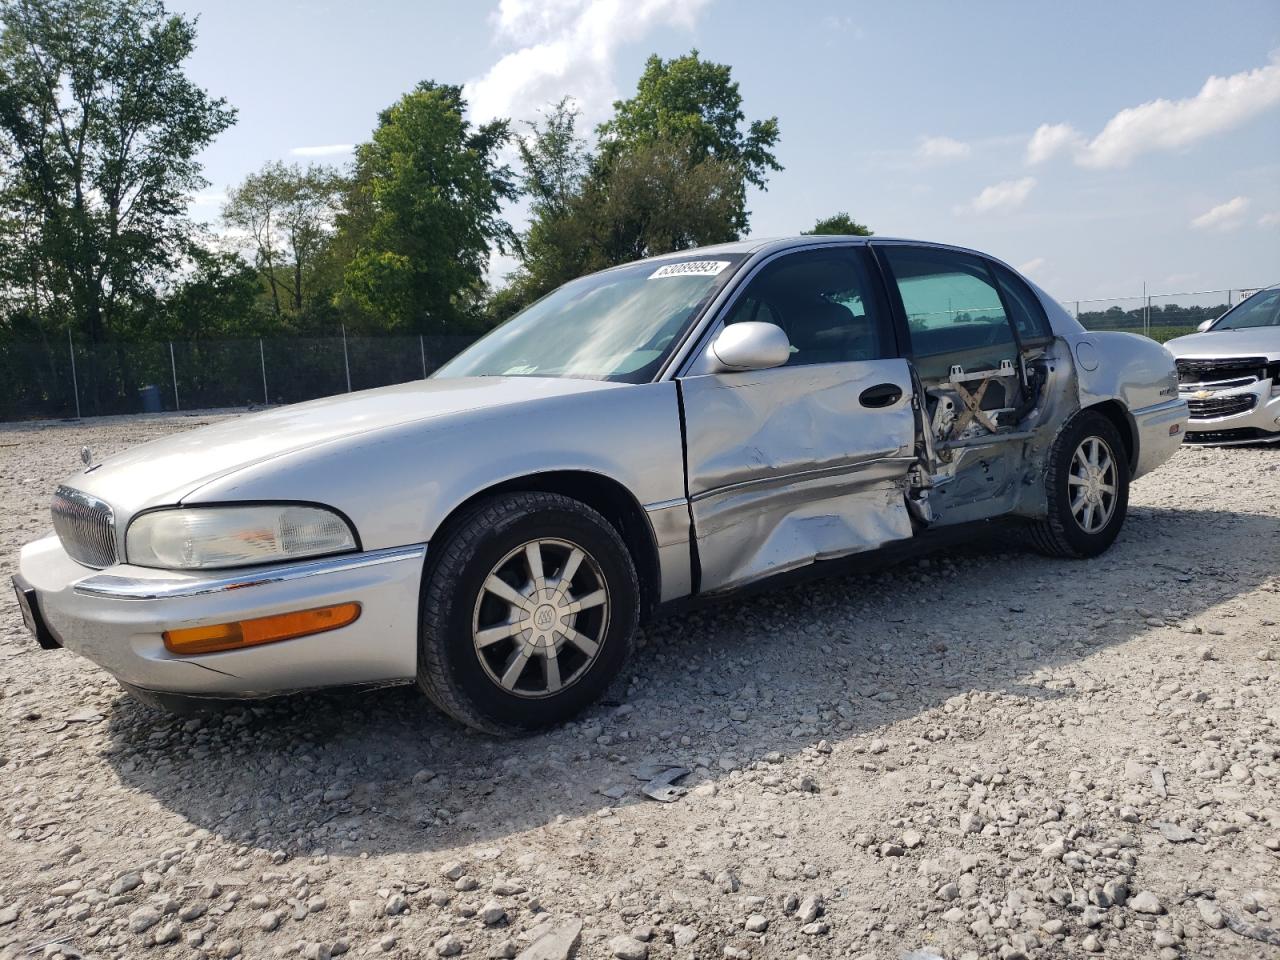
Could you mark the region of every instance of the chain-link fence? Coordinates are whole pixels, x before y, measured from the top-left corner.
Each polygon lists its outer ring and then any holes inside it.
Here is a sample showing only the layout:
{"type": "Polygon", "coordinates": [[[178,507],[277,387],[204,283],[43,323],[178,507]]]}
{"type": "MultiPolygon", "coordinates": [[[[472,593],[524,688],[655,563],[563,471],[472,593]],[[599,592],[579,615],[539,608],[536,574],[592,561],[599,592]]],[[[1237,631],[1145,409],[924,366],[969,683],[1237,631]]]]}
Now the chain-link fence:
{"type": "Polygon", "coordinates": [[[1194,332],[1202,322],[1216,318],[1254,292],[1258,288],[1234,288],[1230,289],[1173,294],[1159,294],[1122,298],[1062,301],[1064,305],[1087,330],[1111,330],[1138,333],[1162,342],[1194,332]]]}
{"type": "Polygon", "coordinates": [[[291,403],[346,392],[424,378],[474,340],[472,336],[404,336],[400,337],[351,337],[108,343],[92,345],[72,341],[0,344],[0,420],[59,418],[291,403]]]}

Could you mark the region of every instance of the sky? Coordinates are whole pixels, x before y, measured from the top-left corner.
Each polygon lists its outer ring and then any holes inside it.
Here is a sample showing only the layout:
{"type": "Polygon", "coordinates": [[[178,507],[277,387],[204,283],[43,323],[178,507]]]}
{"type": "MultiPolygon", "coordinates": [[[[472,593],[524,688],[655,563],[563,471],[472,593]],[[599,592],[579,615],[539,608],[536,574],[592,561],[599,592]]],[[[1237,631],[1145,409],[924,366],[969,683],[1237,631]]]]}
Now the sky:
{"type": "MultiPolygon", "coordinates": [[[[704,58],[731,65],[748,119],[779,117],[781,170],[748,197],[753,237],[794,234],[841,210],[880,234],[955,243],[986,251],[1015,265],[1061,300],[1157,294],[1258,286],[1280,281],[1280,4],[1277,0],[1005,2],[778,0],[501,0],[452,3],[396,0],[170,0],[169,8],[199,17],[197,49],[188,66],[195,81],[238,108],[238,120],[202,156],[210,188],[195,198],[193,215],[215,222],[225,189],[270,161],[347,163],[351,145],[369,138],[378,112],[424,79],[464,84],[473,121],[510,116],[518,127],[565,93],[576,98],[590,127],[609,115],[613,100],[632,93],[647,55],[676,56],[697,47],[704,58]]],[[[519,227],[525,210],[515,205],[509,217],[519,227]]],[[[495,261],[495,280],[511,264],[495,261]]]]}

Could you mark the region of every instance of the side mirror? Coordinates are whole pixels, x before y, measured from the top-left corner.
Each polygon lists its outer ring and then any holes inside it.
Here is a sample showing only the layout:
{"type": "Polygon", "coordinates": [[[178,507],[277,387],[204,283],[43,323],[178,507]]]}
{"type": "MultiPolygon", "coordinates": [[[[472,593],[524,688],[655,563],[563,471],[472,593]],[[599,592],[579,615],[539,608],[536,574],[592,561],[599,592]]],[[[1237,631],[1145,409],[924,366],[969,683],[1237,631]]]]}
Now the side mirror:
{"type": "Polygon", "coordinates": [[[710,345],[711,358],[718,372],[736,372],[766,369],[784,365],[790,357],[791,347],[785,332],[775,324],[755,321],[746,321],[727,325],[710,345]]]}
{"type": "Polygon", "coordinates": [[[1212,318],[1201,322],[1197,327],[1197,332],[1205,332],[1212,326],[1215,321],[1212,318]]]}

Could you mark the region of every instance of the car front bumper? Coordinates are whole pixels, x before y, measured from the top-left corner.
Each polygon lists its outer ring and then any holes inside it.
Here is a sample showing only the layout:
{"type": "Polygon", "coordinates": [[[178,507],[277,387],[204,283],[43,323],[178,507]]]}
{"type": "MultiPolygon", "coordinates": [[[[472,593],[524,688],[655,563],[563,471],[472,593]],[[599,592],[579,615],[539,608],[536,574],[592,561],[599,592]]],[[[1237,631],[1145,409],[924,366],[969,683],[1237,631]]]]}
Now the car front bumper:
{"type": "Polygon", "coordinates": [[[1192,402],[1192,416],[1187,425],[1187,443],[1222,445],[1280,441],[1280,394],[1274,394],[1273,381],[1266,379],[1247,386],[1218,390],[1208,388],[1183,392],[1182,397],[1192,402]],[[1206,401],[1210,404],[1250,405],[1248,409],[1226,415],[1197,415],[1195,411],[1196,401],[1206,401]]]}
{"type": "Polygon", "coordinates": [[[419,590],[427,546],[421,544],[277,566],[194,573],[155,570],[121,564],[96,572],[72,560],[52,534],[22,548],[15,586],[34,592],[36,615],[56,642],[101,666],[126,686],[151,692],[220,699],[254,698],[329,686],[404,682],[416,676],[419,590]],[[174,655],[163,646],[164,630],[232,622],[351,601],[361,603],[361,615],[354,623],[336,630],[237,650],[189,656],[174,655]]]}
{"type": "Polygon", "coordinates": [[[1187,405],[1182,399],[1176,398],[1133,411],[1134,424],[1137,432],[1138,456],[1131,476],[1135,479],[1148,473],[1171,458],[1182,443],[1188,418],[1187,405]]]}

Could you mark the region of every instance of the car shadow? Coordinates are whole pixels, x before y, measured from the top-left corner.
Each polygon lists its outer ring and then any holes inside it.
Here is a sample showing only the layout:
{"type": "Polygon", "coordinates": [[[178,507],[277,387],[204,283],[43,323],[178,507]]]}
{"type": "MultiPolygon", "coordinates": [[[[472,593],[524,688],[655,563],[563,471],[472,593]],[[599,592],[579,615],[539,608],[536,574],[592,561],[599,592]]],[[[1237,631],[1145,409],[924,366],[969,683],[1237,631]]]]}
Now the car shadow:
{"type": "MultiPolygon", "coordinates": [[[[199,827],[249,848],[304,854],[318,849],[339,856],[436,851],[500,838],[612,806],[645,802],[632,768],[650,760],[694,767],[690,784],[721,781],[754,764],[799,757],[820,741],[862,749],[863,737],[969,691],[1040,699],[1083,696],[1079,690],[1052,682],[1052,670],[1159,628],[1152,623],[1185,624],[1273,575],[1280,523],[1275,517],[1236,512],[1138,507],[1111,552],[1090,561],[1050,560],[1025,551],[999,531],[886,568],[876,557],[861,558],[842,575],[707,605],[654,623],[645,631],[628,673],[605,701],[571,724],[518,740],[497,740],[465,730],[430,707],[413,687],[303,695],[237,708],[210,718],[170,717],[122,695],[110,710],[108,760],[122,781],[199,827]],[[1147,609],[1150,596],[1177,592],[1178,609],[1147,609]]],[[[1176,634],[1191,649],[1206,638],[1176,634]]]]}

